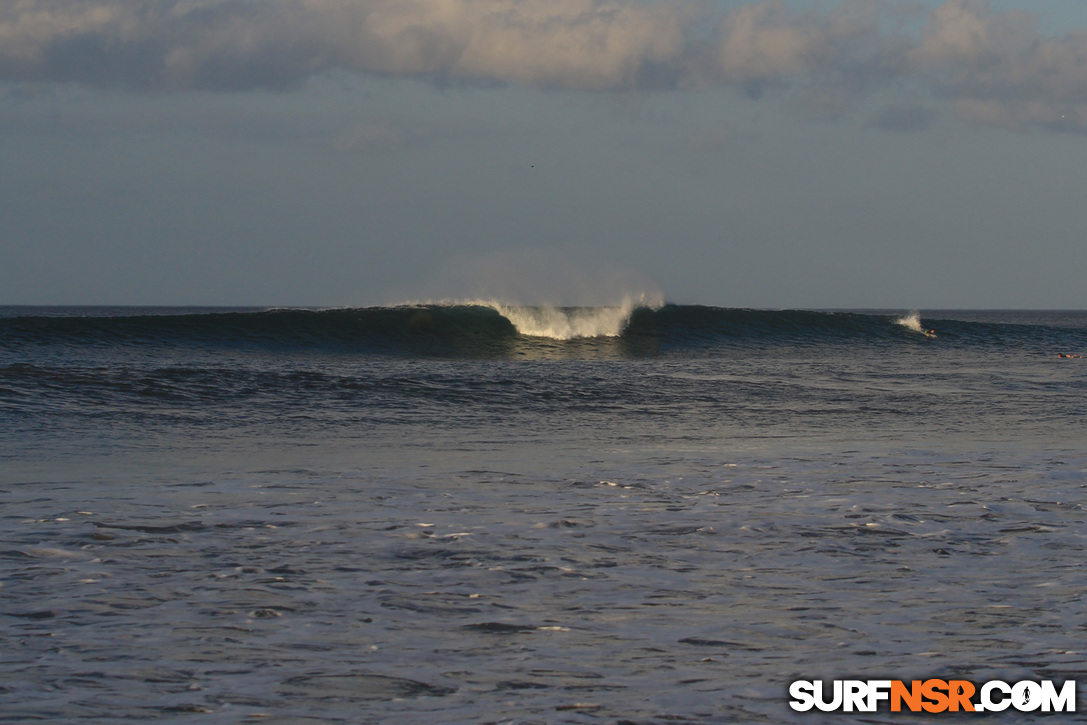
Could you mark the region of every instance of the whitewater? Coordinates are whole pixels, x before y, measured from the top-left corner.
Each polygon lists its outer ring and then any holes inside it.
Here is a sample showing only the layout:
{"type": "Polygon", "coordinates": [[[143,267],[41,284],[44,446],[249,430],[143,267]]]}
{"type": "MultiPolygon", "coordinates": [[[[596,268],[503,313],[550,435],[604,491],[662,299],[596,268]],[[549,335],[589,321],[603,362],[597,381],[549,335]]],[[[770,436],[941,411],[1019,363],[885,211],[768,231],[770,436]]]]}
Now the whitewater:
{"type": "MultiPolygon", "coordinates": [[[[1076,354],[1087,353],[1087,313],[1060,311],[757,310],[674,304],[636,297],[607,307],[557,307],[488,299],[344,309],[0,308],[0,717],[10,722],[623,723],[839,722],[848,715],[792,712],[787,689],[795,679],[1087,680],[1082,638],[1087,510],[1087,366],[1076,354]]],[[[943,716],[880,712],[863,716],[873,723],[936,722],[943,716]]],[[[993,721],[1034,723],[1036,715],[1008,711],[993,721]]]]}
{"type": "Polygon", "coordinates": [[[521,304],[490,298],[472,298],[461,300],[446,300],[408,303],[394,307],[414,309],[472,308],[476,307],[494,310],[512,324],[518,334],[526,336],[564,340],[600,337],[619,337],[629,325],[632,314],[639,309],[657,310],[664,306],[663,296],[642,294],[624,296],[618,303],[610,305],[572,306],[533,304],[521,304]]]}

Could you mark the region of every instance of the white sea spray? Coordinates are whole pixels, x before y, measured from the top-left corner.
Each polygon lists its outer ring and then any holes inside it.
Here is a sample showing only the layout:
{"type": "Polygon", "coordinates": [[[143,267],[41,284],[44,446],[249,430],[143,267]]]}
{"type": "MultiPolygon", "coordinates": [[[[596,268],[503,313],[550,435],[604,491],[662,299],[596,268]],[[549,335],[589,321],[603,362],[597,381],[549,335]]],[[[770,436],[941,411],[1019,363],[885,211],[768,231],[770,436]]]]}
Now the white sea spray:
{"type": "Polygon", "coordinates": [[[915,310],[907,314],[896,319],[895,323],[908,329],[919,333],[924,331],[921,325],[920,315],[919,311],[915,310]]]}
{"type": "Polygon", "coordinates": [[[589,307],[573,307],[514,305],[493,301],[477,303],[493,308],[509,320],[522,335],[563,340],[598,337],[616,337],[622,334],[635,310],[642,307],[659,308],[663,303],[659,298],[649,299],[644,295],[626,298],[616,305],[589,307]]]}

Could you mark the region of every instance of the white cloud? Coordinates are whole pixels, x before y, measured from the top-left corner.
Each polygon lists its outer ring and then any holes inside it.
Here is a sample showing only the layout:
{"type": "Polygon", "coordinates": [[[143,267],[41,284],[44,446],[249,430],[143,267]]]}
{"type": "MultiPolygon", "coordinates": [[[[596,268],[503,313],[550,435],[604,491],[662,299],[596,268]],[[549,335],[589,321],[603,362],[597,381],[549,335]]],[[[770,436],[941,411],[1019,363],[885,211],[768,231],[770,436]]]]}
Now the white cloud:
{"type": "Polygon", "coordinates": [[[852,113],[873,91],[907,85],[952,103],[964,119],[985,124],[1087,131],[1087,31],[1073,31],[1057,37],[1040,34],[1035,16],[1017,11],[995,12],[984,0],[949,0],[932,9],[922,32],[911,32],[893,21],[895,13],[917,5],[889,0],[849,0],[829,9],[821,5],[803,12],[779,0],[747,3],[726,13],[696,0],[263,0],[10,0],[0,7],[0,80],[74,82],[103,87],[158,90],[288,88],[331,70],[471,82],[502,83],[592,91],[675,86],[740,88],[755,98],[770,90],[789,95],[790,106],[827,119],[852,113]]]}
{"type": "Polygon", "coordinates": [[[950,0],[932,12],[919,44],[909,53],[913,72],[938,96],[954,101],[965,118],[978,122],[1015,128],[1038,126],[1087,131],[1087,31],[1073,31],[1059,37],[1042,36],[1037,29],[1037,16],[1022,12],[993,12],[986,3],[975,0],[950,0]]]}
{"type": "Polygon", "coordinates": [[[0,11],[0,76],[12,79],[79,81],[96,85],[178,89],[201,88],[219,89],[291,86],[329,68],[397,75],[429,75],[580,89],[610,89],[636,86],[640,69],[647,64],[665,64],[683,55],[692,6],[682,2],[644,3],[627,0],[265,0],[259,4],[240,0],[180,0],[156,2],[137,0],[18,0],[0,11]]]}

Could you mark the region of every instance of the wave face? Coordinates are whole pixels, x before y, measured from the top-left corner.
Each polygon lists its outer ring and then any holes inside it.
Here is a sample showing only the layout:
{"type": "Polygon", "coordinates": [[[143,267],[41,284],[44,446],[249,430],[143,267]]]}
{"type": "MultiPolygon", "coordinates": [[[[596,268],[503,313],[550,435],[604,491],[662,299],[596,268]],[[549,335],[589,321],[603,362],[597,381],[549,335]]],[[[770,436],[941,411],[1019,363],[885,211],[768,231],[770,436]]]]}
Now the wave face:
{"type": "Polygon", "coordinates": [[[638,299],[613,307],[550,307],[481,302],[322,310],[290,309],[214,311],[189,309],[0,308],[0,350],[15,354],[33,349],[36,355],[51,349],[59,356],[84,355],[119,347],[161,352],[162,348],[347,354],[458,357],[634,356],[711,353],[725,348],[759,350],[774,346],[865,345],[875,346],[932,345],[960,347],[1023,346],[1047,353],[1087,353],[1087,316],[1083,313],[938,313],[921,321],[920,314],[735,309],[680,305],[647,305],[638,299]],[[939,340],[927,340],[922,331],[936,328],[939,340]]]}

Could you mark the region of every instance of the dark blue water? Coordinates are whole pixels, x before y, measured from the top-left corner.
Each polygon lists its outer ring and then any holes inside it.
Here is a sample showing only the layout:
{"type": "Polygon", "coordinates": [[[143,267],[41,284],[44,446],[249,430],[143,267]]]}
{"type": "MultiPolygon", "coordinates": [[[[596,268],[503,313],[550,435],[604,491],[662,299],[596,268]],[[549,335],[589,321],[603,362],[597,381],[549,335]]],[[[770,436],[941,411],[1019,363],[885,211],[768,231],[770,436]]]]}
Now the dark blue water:
{"type": "MultiPolygon", "coordinates": [[[[0,319],[0,721],[237,722],[820,722],[788,709],[787,687],[794,679],[843,678],[1085,679],[1087,447],[1087,358],[1087,330],[1087,312],[838,312],[734,310],[689,306],[564,310],[477,305],[315,311],[97,308],[2,308],[0,319]]],[[[910,722],[909,716],[880,712],[866,722],[910,722]]]]}

